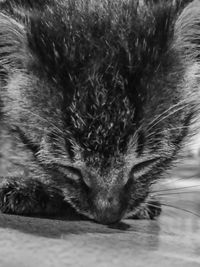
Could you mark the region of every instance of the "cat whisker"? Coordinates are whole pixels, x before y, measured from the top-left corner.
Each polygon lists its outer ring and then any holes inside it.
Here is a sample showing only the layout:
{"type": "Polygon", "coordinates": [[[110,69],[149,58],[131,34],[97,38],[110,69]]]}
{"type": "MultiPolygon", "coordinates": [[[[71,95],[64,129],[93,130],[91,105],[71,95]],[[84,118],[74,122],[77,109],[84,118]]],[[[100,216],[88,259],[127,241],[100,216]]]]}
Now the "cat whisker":
{"type": "MultiPolygon", "coordinates": [[[[200,217],[200,214],[193,212],[187,209],[181,208],[180,207],[169,204],[163,203],[159,203],[163,206],[164,206],[176,209],[177,210],[183,211],[187,213],[189,213],[198,217],[200,217]]],[[[161,208],[157,205],[146,202],[143,202],[149,205],[148,206],[154,207],[157,208],[161,208]]]]}
{"type": "MultiPolygon", "coordinates": [[[[160,208],[160,206],[155,204],[152,204],[148,202],[142,202],[149,205],[147,206],[158,208],[160,208]]],[[[146,208],[146,207],[145,206],[145,208],[146,208]]]]}
{"type": "Polygon", "coordinates": [[[23,127],[27,127],[31,129],[37,129],[37,131],[40,131],[46,134],[46,135],[51,134],[52,134],[59,139],[60,137],[58,134],[58,133],[54,127],[54,129],[46,128],[38,127],[38,125],[28,124],[30,125],[19,123],[21,124],[16,125],[20,127],[21,127],[25,126],[23,127]]]}
{"type": "MultiPolygon", "coordinates": [[[[167,181],[160,180],[159,182],[160,183],[158,184],[165,185],[171,184],[178,181],[185,181],[185,177],[179,177],[181,178],[167,180],[167,181]]],[[[197,177],[196,173],[195,175],[190,176],[188,177],[187,175],[187,180],[193,179],[197,177]]]]}
{"type": "Polygon", "coordinates": [[[177,210],[183,211],[189,213],[198,217],[200,217],[200,214],[196,213],[184,208],[180,208],[180,207],[169,204],[163,203],[159,203],[163,206],[164,206],[176,209],[177,210]]]}
{"type": "Polygon", "coordinates": [[[160,180],[159,183],[161,185],[166,185],[171,184],[178,181],[181,181],[185,178],[179,178],[172,180],[168,181],[164,181],[160,180]]]}
{"type": "Polygon", "coordinates": [[[177,107],[178,107],[183,104],[187,102],[184,100],[182,101],[181,101],[172,106],[166,110],[164,110],[164,112],[160,114],[154,119],[149,123],[148,127],[155,123],[156,123],[156,121],[160,119],[164,115],[168,112],[177,107]]]}
{"type": "Polygon", "coordinates": [[[168,192],[169,191],[181,190],[185,189],[192,188],[200,187],[200,184],[196,184],[198,185],[190,186],[176,188],[164,189],[150,192],[153,193],[168,192]]]}
{"type": "Polygon", "coordinates": [[[52,133],[52,130],[48,130],[47,128],[38,127],[38,125],[28,124],[30,125],[26,124],[21,123],[17,124],[17,126],[22,127],[28,127],[28,128],[40,130],[40,131],[48,133],[52,133]]]}
{"type": "Polygon", "coordinates": [[[174,195],[188,194],[195,193],[200,193],[200,191],[198,190],[196,191],[190,191],[180,192],[176,192],[164,194],[158,194],[152,196],[154,197],[162,197],[174,195]]]}
{"type": "Polygon", "coordinates": [[[150,127],[147,129],[149,130],[153,128],[159,123],[163,121],[169,117],[173,115],[179,111],[186,108],[186,107],[190,105],[185,105],[183,106],[182,106],[178,108],[170,113],[163,117],[162,117],[157,121],[150,127]]]}
{"type": "Polygon", "coordinates": [[[56,129],[61,133],[63,134],[63,130],[62,130],[53,123],[42,117],[38,114],[35,113],[31,111],[20,107],[20,109],[21,109],[33,115],[43,121],[48,123],[50,125],[55,129],[56,129]]]}
{"type": "MultiPolygon", "coordinates": [[[[181,127],[168,128],[167,131],[176,130],[188,129],[190,126],[179,126],[181,127]]],[[[150,134],[145,137],[148,138],[156,134],[158,135],[159,134],[165,133],[166,131],[167,130],[163,131],[163,130],[159,132],[154,133],[156,132],[151,132],[150,134]]]]}

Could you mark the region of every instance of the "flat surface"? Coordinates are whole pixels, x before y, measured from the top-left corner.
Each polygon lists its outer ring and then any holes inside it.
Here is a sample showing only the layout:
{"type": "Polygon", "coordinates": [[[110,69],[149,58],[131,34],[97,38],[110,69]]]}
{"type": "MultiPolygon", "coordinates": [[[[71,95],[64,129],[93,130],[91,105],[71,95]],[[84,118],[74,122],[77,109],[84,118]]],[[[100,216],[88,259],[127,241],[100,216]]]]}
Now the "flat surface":
{"type": "Polygon", "coordinates": [[[68,267],[73,266],[77,267],[82,266],[92,267],[133,266],[168,266],[172,267],[177,266],[200,266],[200,216],[200,170],[200,159],[190,159],[185,162],[184,166],[172,173],[172,180],[162,181],[158,191],[154,194],[159,194],[162,202],[175,208],[164,206],[162,216],[156,221],[151,221],[127,220],[112,228],[85,221],[70,221],[34,218],[5,215],[0,215],[0,267],[44,267],[49,266],[68,267]]]}

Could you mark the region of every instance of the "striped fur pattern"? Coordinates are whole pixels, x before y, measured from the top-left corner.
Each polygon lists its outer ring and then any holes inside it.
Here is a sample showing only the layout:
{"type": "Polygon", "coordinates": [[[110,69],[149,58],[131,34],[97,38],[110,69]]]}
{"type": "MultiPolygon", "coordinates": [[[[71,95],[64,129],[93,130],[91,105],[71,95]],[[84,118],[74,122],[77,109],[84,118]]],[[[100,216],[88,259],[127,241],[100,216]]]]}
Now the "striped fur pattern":
{"type": "Polygon", "coordinates": [[[54,213],[60,209],[62,202],[66,202],[77,212],[102,223],[111,223],[127,217],[154,218],[161,211],[148,208],[149,213],[141,211],[139,207],[147,201],[152,185],[171,167],[179,152],[198,129],[199,100],[200,46],[200,1],[171,1],[97,0],[12,1],[3,1],[0,17],[0,173],[2,180],[0,188],[0,207],[3,212],[22,214],[54,213]]]}

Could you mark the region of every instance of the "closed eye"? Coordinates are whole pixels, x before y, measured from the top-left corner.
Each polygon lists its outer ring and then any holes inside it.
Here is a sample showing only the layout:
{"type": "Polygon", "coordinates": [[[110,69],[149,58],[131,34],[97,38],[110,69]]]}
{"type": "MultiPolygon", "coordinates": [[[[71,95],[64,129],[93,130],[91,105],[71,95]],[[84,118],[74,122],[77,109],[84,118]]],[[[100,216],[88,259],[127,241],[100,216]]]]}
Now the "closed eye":
{"type": "Polygon", "coordinates": [[[68,178],[74,181],[79,181],[82,177],[82,176],[81,172],[77,169],[73,167],[69,166],[67,166],[59,165],[58,168],[58,170],[68,178]]]}
{"type": "Polygon", "coordinates": [[[157,158],[150,159],[143,162],[139,163],[132,168],[131,173],[133,173],[136,179],[137,178],[138,178],[143,175],[148,171],[149,171],[150,168],[154,166],[155,163],[160,161],[160,157],[155,157],[157,158]]]}

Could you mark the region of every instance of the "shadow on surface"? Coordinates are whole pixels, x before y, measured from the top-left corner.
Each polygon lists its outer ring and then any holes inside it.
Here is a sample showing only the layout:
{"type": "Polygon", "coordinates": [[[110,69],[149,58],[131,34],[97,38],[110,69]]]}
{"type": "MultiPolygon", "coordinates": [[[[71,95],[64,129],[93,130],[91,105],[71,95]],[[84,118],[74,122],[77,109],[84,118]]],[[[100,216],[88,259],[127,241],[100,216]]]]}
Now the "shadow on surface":
{"type": "Polygon", "coordinates": [[[127,230],[131,227],[128,224],[121,222],[120,223],[108,226],[99,224],[93,221],[88,219],[85,217],[72,212],[67,216],[35,216],[27,217],[29,216],[22,216],[6,214],[0,214],[0,228],[8,228],[22,232],[50,238],[57,238],[63,235],[74,234],[78,234],[97,233],[110,234],[108,233],[122,232],[127,230]]]}

